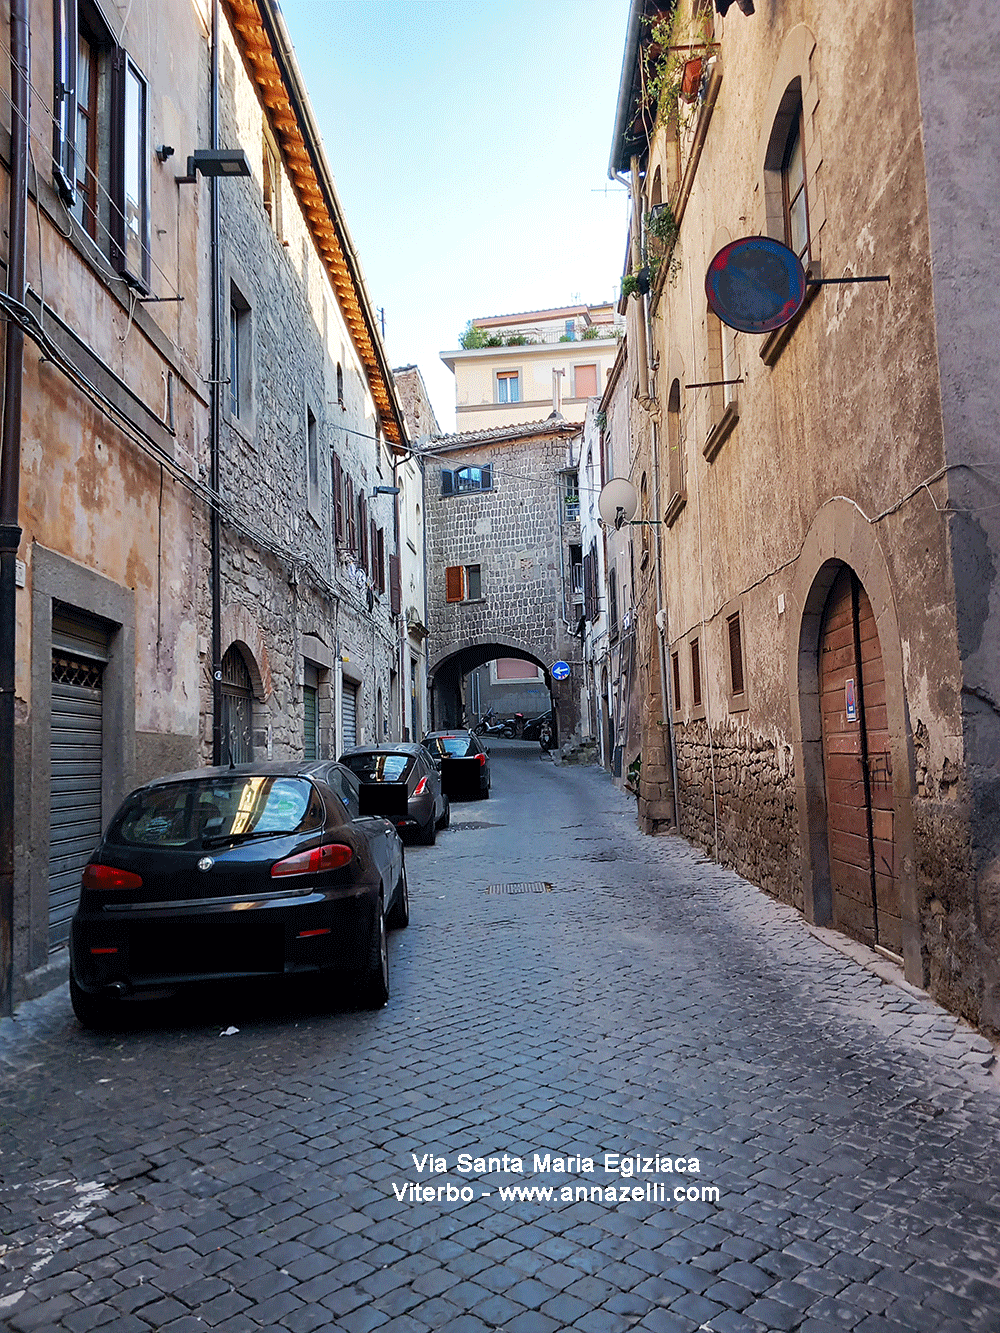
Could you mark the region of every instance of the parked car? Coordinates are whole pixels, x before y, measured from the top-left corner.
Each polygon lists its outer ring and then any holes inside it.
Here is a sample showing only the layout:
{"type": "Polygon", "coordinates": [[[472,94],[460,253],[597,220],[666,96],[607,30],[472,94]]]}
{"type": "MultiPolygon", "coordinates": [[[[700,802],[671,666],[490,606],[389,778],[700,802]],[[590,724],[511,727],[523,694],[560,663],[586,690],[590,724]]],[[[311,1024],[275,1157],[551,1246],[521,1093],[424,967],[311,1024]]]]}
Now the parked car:
{"type": "Polygon", "coordinates": [[[441,778],[443,789],[450,798],[458,799],[473,797],[488,798],[491,784],[489,753],[474,732],[465,729],[456,728],[431,732],[424,737],[423,744],[441,765],[441,778]]]}
{"type": "Polygon", "coordinates": [[[438,828],[446,828],[450,821],[450,801],[442,790],[441,776],[435,761],[422,744],[403,742],[350,748],[338,760],[353,772],[361,786],[361,805],[364,813],[381,815],[393,823],[401,835],[413,835],[421,844],[434,845],[438,828]]]}
{"type": "Polygon", "coordinates": [[[71,924],[70,987],[74,1011],[84,1026],[107,1027],[123,1017],[127,1001],[168,995],[188,984],[226,979],[348,972],[354,975],[370,1008],[387,1002],[389,985],[386,928],[408,924],[409,906],[403,845],[394,827],[383,818],[362,816],[358,781],[348,769],[331,761],[281,764],[262,761],[229,768],[208,768],[162,778],[130,793],[83,872],[80,900],[71,924]]]}

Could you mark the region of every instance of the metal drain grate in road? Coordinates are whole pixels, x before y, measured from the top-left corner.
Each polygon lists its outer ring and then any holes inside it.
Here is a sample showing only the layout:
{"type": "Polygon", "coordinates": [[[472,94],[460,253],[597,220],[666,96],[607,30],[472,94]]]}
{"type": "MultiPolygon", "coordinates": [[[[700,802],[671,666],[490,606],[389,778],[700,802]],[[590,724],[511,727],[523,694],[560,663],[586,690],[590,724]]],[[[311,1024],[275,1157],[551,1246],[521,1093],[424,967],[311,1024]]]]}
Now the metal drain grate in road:
{"type": "Polygon", "coordinates": [[[489,885],[487,889],[487,894],[514,894],[534,892],[551,892],[553,887],[552,882],[538,881],[520,883],[508,883],[489,885]]]}
{"type": "Polygon", "coordinates": [[[452,821],[449,827],[454,830],[459,831],[475,830],[488,828],[499,827],[499,825],[485,821],[452,821]]]}

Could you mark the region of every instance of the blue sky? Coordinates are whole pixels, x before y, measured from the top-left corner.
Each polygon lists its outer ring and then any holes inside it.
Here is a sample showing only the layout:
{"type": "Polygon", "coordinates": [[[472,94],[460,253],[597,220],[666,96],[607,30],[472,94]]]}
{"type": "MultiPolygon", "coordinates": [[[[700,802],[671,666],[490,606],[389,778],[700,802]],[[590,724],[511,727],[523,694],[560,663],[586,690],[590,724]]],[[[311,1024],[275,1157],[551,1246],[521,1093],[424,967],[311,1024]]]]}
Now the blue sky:
{"type": "Polygon", "coordinates": [[[385,310],[387,350],[392,365],[419,364],[443,430],[454,428],[454,380],[438,355],[453,348],[470,317],[611,299],[617,294],[626,241],[627,195],[606,178],[628,13],[627,0],[281,0],[284,13],[374,305],[385,310]]]}

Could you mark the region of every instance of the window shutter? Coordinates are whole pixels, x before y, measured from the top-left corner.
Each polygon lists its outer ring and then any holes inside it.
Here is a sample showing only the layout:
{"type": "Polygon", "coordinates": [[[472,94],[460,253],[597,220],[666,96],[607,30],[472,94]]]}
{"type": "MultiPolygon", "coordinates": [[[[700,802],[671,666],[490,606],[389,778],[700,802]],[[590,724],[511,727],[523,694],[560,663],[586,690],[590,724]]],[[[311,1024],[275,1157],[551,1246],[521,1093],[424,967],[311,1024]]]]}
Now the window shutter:
{"type": "Polygon", "coordinates": [[[334,451],[332,457],[334,524],[334,536],[337,541],[342,541],[344,536],[343,513],[343,477],[340,459],[334,451]]]}
{"type": "Polygon", "coordinates": [[[399,555],[391,554],[389,560],[390,610],[393,615],[399,615],[401,611],[401,568],[399,555]]]}
{"type": "Polygon", "coordinates": [[[741,636],[740,616],[738,612],[727,620],[728,628],[732,691],[734,695],[744,693],[744,673],[741,636]]]}
{"type": "Polygon", "coordinates": [[[446,567],[446,601],[450,603],[463,601],[464,597],[464,568],[460,566],[446,567]]]}
{"type": "Polygon", "coordinates": [[[377,559],[373,550],[373,561],[376,565],[377,586],[380,592],[384,594],[386,589],[384,532],[383,528],[377,528],[377,559]]]}
{"type": "Polygon", "coordinates": [[[357,554],[357,539],[353,481],[349,475],[344,477],[344,509],[346,520],[346,535],[347,545],[353,553],[357,554]]]}
{"type": "Polygon", "coordinates": [[[447,469],[442,468],[441,479],[441,495],[449,495],[454,493],[454,475],[452,471],[447,469]]]}
{"type": "Polygon", "coordinates": [[[359,546],[359,564],[367,572],[369,571],[367,521],[367,501],[363,491],[359,491],[358,500],[359,546]]]}
{"type": "Polygon", "coordinates": [[[594,620],[593,599],[593,577],[592,554],[589,550],[584,556],[583,566],[584,600],[585,617],[589,620],[594,620]]]}
{"type": "Polygon", "coordinates": [[[369,525],[369,536],[371,556],[371,575],[373,584],[379,586],[380,581],[378,577],[378,531],[374,519],[371,519],[369,525]]]}
{"type": "Polygon", "coordinates": [[[481,488],[484,490],[492,489],[492,464],[487,464],[482,469],[482,483],[481,488]]]}

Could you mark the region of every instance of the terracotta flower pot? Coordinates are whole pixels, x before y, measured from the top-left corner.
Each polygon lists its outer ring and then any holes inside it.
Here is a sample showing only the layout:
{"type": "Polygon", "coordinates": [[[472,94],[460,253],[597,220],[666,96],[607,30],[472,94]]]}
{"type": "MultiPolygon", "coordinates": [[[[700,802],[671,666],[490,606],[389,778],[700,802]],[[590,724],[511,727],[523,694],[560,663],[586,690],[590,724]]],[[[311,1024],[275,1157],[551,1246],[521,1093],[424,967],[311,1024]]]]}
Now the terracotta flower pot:
{"type": "Polygon", "coordinates": [[[701,77],[703,62],[703,57],[698,57],[685,62],[681,82],[681,98],[692,104],[697,98],[701,77]]]}

